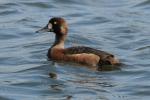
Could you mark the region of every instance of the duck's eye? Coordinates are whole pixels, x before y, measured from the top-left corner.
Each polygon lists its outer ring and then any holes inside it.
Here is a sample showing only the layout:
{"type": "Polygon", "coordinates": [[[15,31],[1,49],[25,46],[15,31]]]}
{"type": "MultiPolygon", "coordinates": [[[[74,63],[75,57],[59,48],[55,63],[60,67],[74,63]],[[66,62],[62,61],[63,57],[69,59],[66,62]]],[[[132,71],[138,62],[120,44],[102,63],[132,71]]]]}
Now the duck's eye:
{"type": "Polygon", "coordinates": [[[54,24],[56,25],[57,23],[55,20],[54,24]]]}

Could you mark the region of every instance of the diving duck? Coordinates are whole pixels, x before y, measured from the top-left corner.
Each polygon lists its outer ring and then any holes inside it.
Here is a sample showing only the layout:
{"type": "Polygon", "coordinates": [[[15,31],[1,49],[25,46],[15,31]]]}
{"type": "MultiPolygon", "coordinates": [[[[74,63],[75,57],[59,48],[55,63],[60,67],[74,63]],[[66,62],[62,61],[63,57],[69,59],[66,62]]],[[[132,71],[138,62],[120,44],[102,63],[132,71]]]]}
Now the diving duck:
{"type": "Polygon", "coordinates": [[[72,62],[82,64],[89,66],[94,66],[99,67],[105,65],[115,65],[119,64],[119,60],[113,55],[104,51],[98,50],[90,47],[82,46],[78,46],[74,47],[64,48],[64,44],[67,37],[68,29],[68,25],[66,21],[62,18],[58,17],[53,17],[55,18],[51,18],[48,23],[45,27],[35,32],[53,32],[55,35],[55,40],[53,44],[49,50],[48,51],[48,55],[47,53],[48,58],[52,60],[59,61],[72,62]]]}

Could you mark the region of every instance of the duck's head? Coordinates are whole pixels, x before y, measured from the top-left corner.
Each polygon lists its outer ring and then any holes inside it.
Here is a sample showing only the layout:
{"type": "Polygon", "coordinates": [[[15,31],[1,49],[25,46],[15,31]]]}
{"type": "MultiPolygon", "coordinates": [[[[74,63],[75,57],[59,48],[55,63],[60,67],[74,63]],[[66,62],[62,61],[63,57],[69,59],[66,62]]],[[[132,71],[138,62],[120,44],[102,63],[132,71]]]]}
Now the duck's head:
{"type": "Polygon", "coordinates": [[[68,30],[68,26],[66,22],[63,18],[58,17],[54,17],[50,19],[47,25],[43,28],[35,32],[53,32],[57,35],[67,35],[68,30]]]}

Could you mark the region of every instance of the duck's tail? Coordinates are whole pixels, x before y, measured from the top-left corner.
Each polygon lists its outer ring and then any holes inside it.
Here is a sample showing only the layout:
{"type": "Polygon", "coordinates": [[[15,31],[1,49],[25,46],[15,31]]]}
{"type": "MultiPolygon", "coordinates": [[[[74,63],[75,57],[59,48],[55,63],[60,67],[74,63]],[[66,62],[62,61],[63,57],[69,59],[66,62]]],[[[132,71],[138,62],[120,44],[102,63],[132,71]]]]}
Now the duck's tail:
{"type": "Polygon", "coordinates": [[[106,57],[107,58],[100,59],[98,66],[109,65],[120,65],[120,61],[115,57],[113,56],[115,55],[110,55],[106,57]]]}

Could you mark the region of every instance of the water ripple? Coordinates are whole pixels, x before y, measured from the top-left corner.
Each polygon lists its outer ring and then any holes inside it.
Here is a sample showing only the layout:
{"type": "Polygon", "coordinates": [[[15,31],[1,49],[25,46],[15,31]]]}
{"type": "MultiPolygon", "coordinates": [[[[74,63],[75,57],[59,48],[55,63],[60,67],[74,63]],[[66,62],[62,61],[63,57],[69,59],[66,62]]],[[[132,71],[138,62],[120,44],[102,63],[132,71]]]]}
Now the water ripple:
{"type": "Polygon", "coordinates": [[[27,6],[32,7],[44,8],[47,9],[45,8],[50,8],[53,7],[51,8],[55,7],[53,5],[49,5],[48,2],[32,2],[28,3],[24,2],[25,3],[21,3],[27,6]]]}
{"type": "Polygon", "coordinates": [[[0,15],[4,16],[5,15],[6,16],[7,14],[7,16],[12,14],[16,14],[19,13],[18,10],[6,10],[8,11],[4,11],[0,12],[0,15]]]}
{"type": "Polygon", "coordinates": [[[142,2],[134,6],[134,7],[138,7],[150,5],[150,1],[148,0],[146,0],[142,2]]]}
{"type": "Polygon", "coordinates": [[[12,1],[8,0],[1,0],[0,5],[0,56],[0,99],[5,100],[18,100],[22,99],[31,100],[51,100],[83,100],[87,99],[96,100],[149,100],[150,90],[149,82],[150,64],[149,60],[150,58],[150,40],[149,34],[150,30],[149,25],[150,21],[149,20],[150,16],[149,9],[150,0],[144,0],[141,1],[137,0],[100,0],[90,1],[84,0],[80,1],[70,0],[29,0],[16,0],[12,1]],[[116,55],[120,59],[123,64],[119,70],[103,71],[96,71],[90,68],[76,64],[48,61],[46,55],[49,48],[54,43],[54,34],[50,33],[36,33],[34,32],[47,24],[47,22],[52,16],[63,17],[67,20],[69,27],[69,32],[65,47],[84,45],[108,51],[116,55]],[[53,73],[57,76],[55,78],[49,77],[50,73],[53,73]]]}
{"type": "Polygon", "coordinates": [[[150,45],[146,45],[148,46],[143,46],[136,49],[138,51],[147,50],[145,49],[150,49],[150,45]]]}

